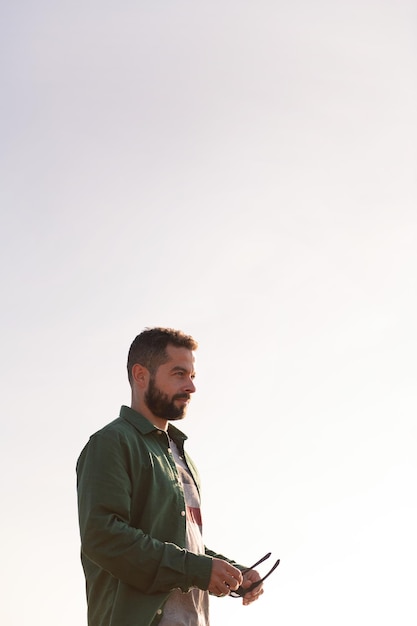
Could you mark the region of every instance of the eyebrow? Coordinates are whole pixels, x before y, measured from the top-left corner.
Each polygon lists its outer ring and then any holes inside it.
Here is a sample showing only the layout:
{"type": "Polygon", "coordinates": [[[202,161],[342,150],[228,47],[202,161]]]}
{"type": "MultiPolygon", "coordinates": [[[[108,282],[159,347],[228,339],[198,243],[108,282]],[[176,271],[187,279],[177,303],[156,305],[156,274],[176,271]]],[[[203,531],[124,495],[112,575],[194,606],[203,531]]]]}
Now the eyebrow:
{"type": "MultiPolygon", "coordinates": [[[[180,366],[174,366],[171,370],[171,372],[181,371],[182,372],[187,373],[188,371],[188,369],[184,367],[180,366]]],[[[195,375],[195,371],[193,370],[189,373],[191,373],[191,375],[195,375]]]]}

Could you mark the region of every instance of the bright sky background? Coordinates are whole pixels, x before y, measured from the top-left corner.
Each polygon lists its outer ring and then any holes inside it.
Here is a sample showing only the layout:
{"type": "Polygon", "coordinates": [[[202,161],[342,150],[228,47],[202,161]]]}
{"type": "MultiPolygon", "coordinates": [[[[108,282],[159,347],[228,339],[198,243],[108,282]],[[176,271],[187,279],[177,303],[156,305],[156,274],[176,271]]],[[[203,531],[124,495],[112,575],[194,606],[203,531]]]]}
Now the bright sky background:
{"type": "Polygon", "coordinates": [[[282,560],[261,601],[246,609],[232,599],[212,599],[213,626],[231,624],[415,626],[417,570],[416,442],[417,93],[416,4],[411,0],[292,0],[224,0],[207,3],[186,1],[4,0],[1,6],[1,229],[2,425],[1,448],[2,551],[0,623],[5,626],[86,626],[84,581],[80,564],[74,464],[89,435],[118,415],[120,405],[131,402],[124,366],[130,342],[145,326],[169,325],[193,334],[200,344],[197,354],[197,391],[182,427],[189,436],[189,448],[202,473],[206,545],[249,565],[269,550],[282,560]]]}

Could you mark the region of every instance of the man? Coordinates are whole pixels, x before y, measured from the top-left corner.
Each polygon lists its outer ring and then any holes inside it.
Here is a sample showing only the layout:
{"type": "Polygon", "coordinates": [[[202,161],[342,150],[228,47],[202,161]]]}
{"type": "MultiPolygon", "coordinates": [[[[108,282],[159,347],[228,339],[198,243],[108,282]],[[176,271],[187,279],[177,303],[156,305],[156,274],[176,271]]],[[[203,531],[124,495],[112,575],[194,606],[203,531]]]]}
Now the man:
{"type": "MultiPolygon", "coordinates": [[[[82,563],[86,579],[89,626],[209,626],[208,593],[223,597],[239,587],[246,589],[261,578],[255,570],[245,571],[233,561],[206,548],[202,540],[198,472],[184,449],[185,435],[170,422],[184,418],[191,395],[195,390],[194,351],[197,347],[195,340],[179,331],[163,328],[147,329],[137,336],[130,347],[127,366],[131,392],[131,407],[122,406],[119,417],[92,436],[80,455],[77,464],[78,505],[82,550],[82,563]]],[[[263,592],[260,584],[243,595],[243,603],[247,605],[257,599],[263,592]]]]}

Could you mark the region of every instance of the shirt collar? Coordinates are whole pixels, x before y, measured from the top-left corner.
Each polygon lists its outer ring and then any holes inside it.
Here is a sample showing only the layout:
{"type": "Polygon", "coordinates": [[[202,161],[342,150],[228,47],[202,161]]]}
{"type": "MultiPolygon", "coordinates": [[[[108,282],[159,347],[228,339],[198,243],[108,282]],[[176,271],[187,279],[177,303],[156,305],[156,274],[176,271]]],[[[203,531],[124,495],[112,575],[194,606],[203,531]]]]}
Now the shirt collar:
{"type": "MultiPolygon", "coordinates": [[[[120,418],[125,419],[144,435],[160,430],[141,414],[128,406],[122,405],[120,412],[120,418]]],[[[172,424],[168,423],[168,434],[178,445],[178,443],[182,446],[187,437],[184,433],[172,424]]]]}

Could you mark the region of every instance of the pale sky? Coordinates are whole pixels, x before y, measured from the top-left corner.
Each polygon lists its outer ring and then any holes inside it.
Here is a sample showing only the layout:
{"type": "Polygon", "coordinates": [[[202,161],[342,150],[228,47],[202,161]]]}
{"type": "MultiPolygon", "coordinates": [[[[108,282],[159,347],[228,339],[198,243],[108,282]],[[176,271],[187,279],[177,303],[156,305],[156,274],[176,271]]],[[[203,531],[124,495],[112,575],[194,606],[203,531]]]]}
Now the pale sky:
{"type": "Polygon", "coordinates": [[[249,608],[232,599],[212,599],[212,626],[266,624],[284,626],[416,625],[417,621],[416,381],[417,255],[417,97],[416,4],[410,0],[316,1],[226,0],[208,3],[184,1],[4,1],[0,8],[1,118],[0,162],[2,326],[1,462],[2,550],[0,624],[10,626],[87,626],[84,581],[80,563],[75,487],[75,462],[89,435],[117,416],[121,404],[131,403],[125,365],[131,339],[146,326],[165,325],[183,329],[198,339],[196,392],[181,428],[189,435],[188,448],[202,473],[205,544],[248,566],[269,551],[282,563],[266,584],[263,598],[249,608]]]}

